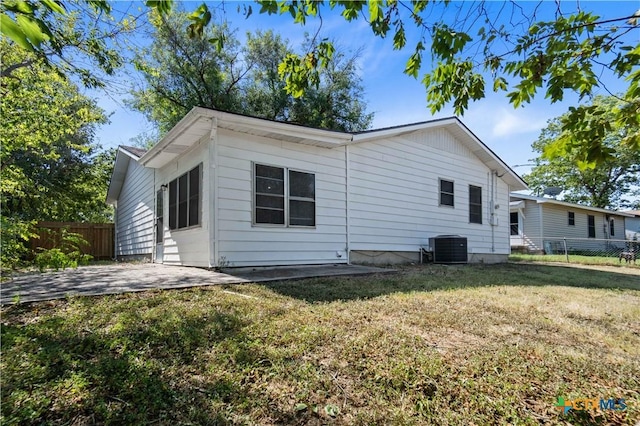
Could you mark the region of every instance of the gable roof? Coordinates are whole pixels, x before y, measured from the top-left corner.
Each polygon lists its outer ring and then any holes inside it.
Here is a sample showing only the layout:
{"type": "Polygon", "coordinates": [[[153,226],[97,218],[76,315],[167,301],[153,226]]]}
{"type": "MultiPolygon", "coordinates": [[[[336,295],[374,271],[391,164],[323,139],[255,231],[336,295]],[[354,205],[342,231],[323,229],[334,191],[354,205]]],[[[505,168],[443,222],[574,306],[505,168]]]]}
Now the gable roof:
{"type": "Polygon", "coordinates": [[[146,149],[122,145],[120,145],[119,148],[125,151],[135,157],[137,157],[136,160],[143,156],[147,151],[146,149]]]}
{"type": "Polygon", "coordinates": [[[522,190],[527,189],[526,183],[456,117],[452,117],[380,129],[349,133],[308,127],[297,124],[281,122],[199,107],[195,107],[163,137],[160,142],[140,158],[140,163],[146,167],[157,168],[161,167],[185,152],[200,140],[209,136],[211,131],[217,128],[290,142],[329,148],[339,147],[379,139],[392,137],[432,128],[444,128],[469,149],[484,163],[508,184],[512,190],[522,190]]]}
{"type": "Polygon", "coordinates": [[[510,198],[511,200],[515,199],[535,201],[538,204],[544,204],[557,205],[566,207],[574,209],[580,209],[612,215],[616,215],[626,217],[634,217],[634,215],[629,212],[624,212],[605,209],[581,205],[573,203],[566,202],[554,199],[534,196],[530,195],[511,193],[510,198]]]}
{"type": "Polygon", "coordinates": [[[106,199],[107,204],[114,205],[119,197],[130,161],[138,161],[147,151],[143,149],[121,145],[116,153],[116,158],[115,160],[107,194],[106,199]]]}

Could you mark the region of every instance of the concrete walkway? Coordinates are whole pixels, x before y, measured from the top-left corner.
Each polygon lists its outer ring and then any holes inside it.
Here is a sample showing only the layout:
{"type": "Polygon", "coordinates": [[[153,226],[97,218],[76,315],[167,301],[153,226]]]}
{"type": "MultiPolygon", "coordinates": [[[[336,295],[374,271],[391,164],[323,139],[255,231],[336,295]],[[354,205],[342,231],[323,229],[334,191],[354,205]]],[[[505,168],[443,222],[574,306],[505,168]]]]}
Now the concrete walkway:
{"type": "Polygon", "coordinates": [[[243,268],[229,269],[222,273],[199,268],[172,266],[148,263],[121,263],[110,265],[96,265],[56,272],[40,273],[16,276],[12,280],[0,284],[0,304],[18,303],[58,299],[74,295],[87,296],[113,294],[161,289],[174,289],[213,285],[286,280],[325,276],[348,275],[356,275],[391,272],[393,270],[370,267],[350,265],[330,265],[266,268],[243,268]]]}

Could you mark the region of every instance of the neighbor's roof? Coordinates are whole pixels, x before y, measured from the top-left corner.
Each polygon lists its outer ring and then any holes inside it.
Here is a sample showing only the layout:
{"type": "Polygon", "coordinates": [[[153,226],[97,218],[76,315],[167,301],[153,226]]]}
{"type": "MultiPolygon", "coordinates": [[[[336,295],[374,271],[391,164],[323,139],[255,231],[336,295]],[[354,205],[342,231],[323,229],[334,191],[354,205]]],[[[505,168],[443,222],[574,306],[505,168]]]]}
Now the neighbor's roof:
{"type": "Polygon", "coordinates": [[[510,206],[515,206],[513,199],[517,199],[524,200],[529,200],[534,201],[539,204],[546,204],[557,205],[566,207],[574,209],[580,209],[597,212],[608,214],[610,215],[613,214],[626,217],[634,217],[634,215],[629,212],[624,212],[593,207],[581,205],[573,203],[566,202],[554,199],[521,194],[511,192],[510,197],[511,201],[510,206]]]}
{"type": "Polygon", "coordinates": [[[106,202],[113,205],[119,197],[129,164],[130,160],[138,161],[147,151],[143,149],[139,148],[121,145],[117,152],[106,198],[106,202]]]}
{"type": "Polygon", "coordinates": [[[526,183],[456,117],[451,117],[381,129],[349,133],[308,127],[297,124],[287,123],[199,107],[195,107],[163,137],[161,141],[140,158],[140,163],[146,167],[157,168],[161,167],[185,152],[198,142],[211,135],[212,130],[223,129],[290,142],[323,147],[332,148],[379,139],[387,138],[432,128],[444,128],[468,148],[492,170],[496,171],[510,186],[512,190],[522,190],[527,189],[526,183]]]}
{"type": "Polygon", "coordinates": [[[119,148],[129,153],[134,155],[138,159],[144,155],[147,151],[146,149],[122,145],[119,148]]]}

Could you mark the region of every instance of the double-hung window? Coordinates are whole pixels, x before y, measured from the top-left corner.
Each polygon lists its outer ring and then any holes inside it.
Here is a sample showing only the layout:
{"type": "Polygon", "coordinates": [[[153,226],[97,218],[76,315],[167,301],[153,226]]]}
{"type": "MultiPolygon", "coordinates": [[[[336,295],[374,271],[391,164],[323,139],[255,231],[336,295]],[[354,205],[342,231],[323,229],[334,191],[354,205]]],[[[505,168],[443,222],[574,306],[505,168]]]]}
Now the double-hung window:
{"type": "Polygon", "coordinates": [[[440,195],[439,204],[442,206],[449,206],[454,207],[454,182],[442,179],[439,180],[440,191],[440,195]]]}
{"type": "Polygon", "coordinates": [[[255,164],[254,169],[254,224],[259,225],[306,226],[315,227],[315,175],[310,173],[287,169],[287,168],[255,164]]]}
{"type": "Polygon", "coordinates": [[[200,211],[201,187],[202,173],[202,163],[188,172],[169,182],[169,228],[172,230],[186,228],[200,225],[200,220],[201,216],[200,211]]]}
{"type": "Polygon", "coordinates": [[[588,219],[588,237],[591,238],[595,238],[596,236],[595,220],[595,216],[591,215],[587,215],[588,219]]]}
{"type": "Polygon", "coordinates": [[[575,226],[575,213],[570,211],[568,213],[568,225],[571,226],[575,226]]]}
{"type": "Polygon", "coordinates": [[[482,188],[474,185],[469,185],[469,222],[471,223],[482,224],[482,188]]]}

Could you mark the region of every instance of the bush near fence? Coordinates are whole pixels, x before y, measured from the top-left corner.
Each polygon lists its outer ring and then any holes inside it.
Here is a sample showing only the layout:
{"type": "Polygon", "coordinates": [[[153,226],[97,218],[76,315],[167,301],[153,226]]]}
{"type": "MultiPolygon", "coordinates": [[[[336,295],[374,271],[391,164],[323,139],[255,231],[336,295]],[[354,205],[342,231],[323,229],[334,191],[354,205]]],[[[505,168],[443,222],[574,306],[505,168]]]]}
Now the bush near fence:
{"type": "Polygon", "coordinates": [[[60,248],[62,231],[64,229],[71,233],[76,233],[82,236],[83,239],[87,241],[87,245],[81,248],[84,254],[88,254],[95,260],[101,260],[112,259],[114,256],[114,241],[115,229],[113,223],[89,223],[67,222],[39,222],[36,228],[36,233],[38,237],[31,239],[31,250],[34,254],[42,249],[46,250],[56,248],[60,248]]]}

